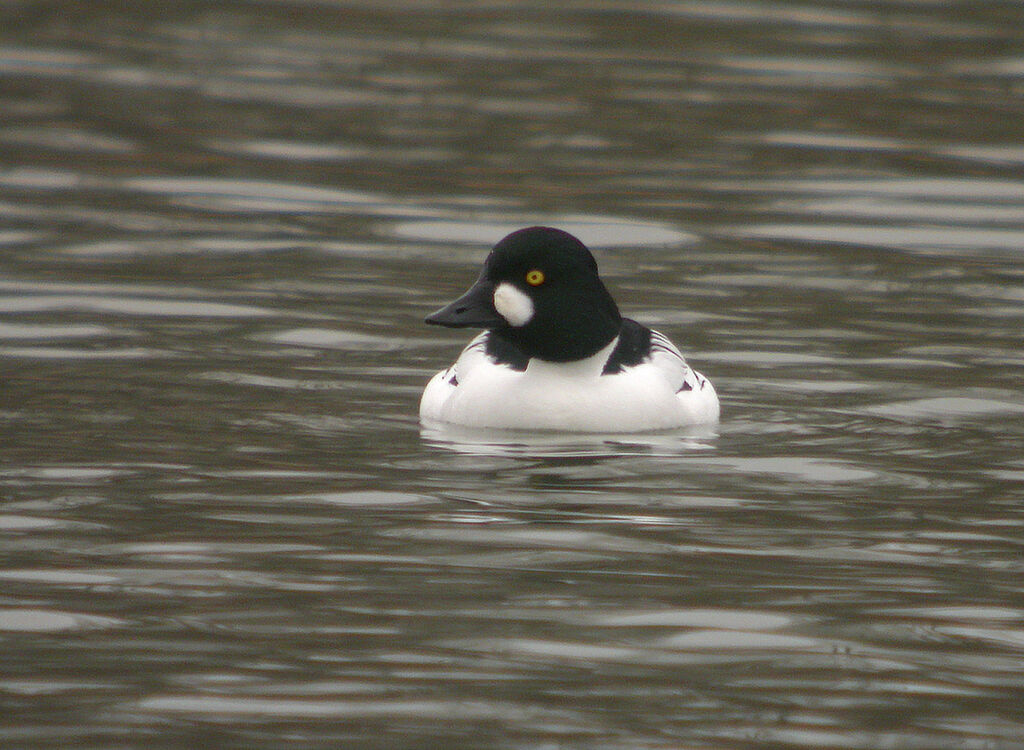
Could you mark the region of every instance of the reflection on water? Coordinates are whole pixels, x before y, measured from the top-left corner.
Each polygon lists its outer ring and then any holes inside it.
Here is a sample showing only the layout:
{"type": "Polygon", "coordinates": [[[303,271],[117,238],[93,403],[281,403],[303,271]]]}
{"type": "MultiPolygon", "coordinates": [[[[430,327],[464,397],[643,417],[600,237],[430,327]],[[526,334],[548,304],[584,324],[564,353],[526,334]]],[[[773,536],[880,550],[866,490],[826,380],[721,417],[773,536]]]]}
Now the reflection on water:
{"type": "Polygon", "coordinates": [[[763,192],[767,191],[780,196],[767,210],[783,219],[780,223],[743,225],[732,229],[738,236],[839,243],[911,250],[931,253],[952,251],[966,253],[1003,251],[1015,254],[1024,243],[1024,182],[1005,180],[981,180],[957,177],[945,179],[798,180],[773,182],[769,185],[722,185],[719,189],[763,192]]]}
{"type": "Polygon", "coordinates": [[[576,236],[593,249],[628,245],[632,247],[668,245],[677,247],[697,241],[695,236],[667,225],[596,216],[550,215],[546,216],[525,215],[521,218],[507,217],[510,212],[506,211],[502,222],[444,220],[427,222],[417,221],[400,223],[391,231],[399,237],[442,244],[465,243],[474,245],[477,249],[493,245],[496,237],[500,238],[532,221],[541,224],[555,226],[576,236]]]}
{"type": "Polygon", "coordinates": [[[563,434],[551,432],[530,433],[517,430],[496,430],[466,427],[441,423],[426,423],[421,426],[421,437],[428,445],[445,450],[453,450],[474,455],[501,455],[551,458],[573,456],[609,457],[632,453],[668,455],[678,455],[705,448],[712,448],[718,425],[700,425],[678,430],[637,434],[563,434]]]}
{"type": "Polygon", "coordinates": [[[505,748],[785,747],[1014,749],[1024,744],[1022,576],[1024,185],[1020,178],[1024,21],[1018,4],[695,2],[496,7],[346,1],[332,4],[194,5],[170,8],[13,6],[0,12],[0,609],[2,746],[16,748],[215,745],[223,748],[463,746],[505,748]],[[721,391],[724,419],[712,430],[632,436],[535,435],[418,425],[415,408],[424,382],[459,350],[467,337],[422,326],[422,316],[465,287],[490,245],[514,227],[541,223],[563,226],[591,244],[624,312],[667,332],[721,391]]]}

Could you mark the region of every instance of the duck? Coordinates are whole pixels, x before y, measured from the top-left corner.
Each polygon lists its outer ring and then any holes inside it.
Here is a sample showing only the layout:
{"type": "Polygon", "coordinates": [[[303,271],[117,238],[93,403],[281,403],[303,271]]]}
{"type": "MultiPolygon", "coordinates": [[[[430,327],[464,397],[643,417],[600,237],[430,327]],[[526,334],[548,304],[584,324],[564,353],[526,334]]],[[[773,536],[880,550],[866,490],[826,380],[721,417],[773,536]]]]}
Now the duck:
{"type": "Polygon", "coordinates": [[[451,366],[433,375],[423,391],[419,411],[421,423],[492,429],[589,433],[638,433],[717,423],[720,415],[719,398],[710,380],[690,367],[678,349],[664,335],[622,315],[599,275],[597,262],[588,248],[574,235],[556,228],[535,225],[505,235],[491,250],[476,281],[462,296],[426,317],[425,323],[450,328],[481,328],[451,366]]]}

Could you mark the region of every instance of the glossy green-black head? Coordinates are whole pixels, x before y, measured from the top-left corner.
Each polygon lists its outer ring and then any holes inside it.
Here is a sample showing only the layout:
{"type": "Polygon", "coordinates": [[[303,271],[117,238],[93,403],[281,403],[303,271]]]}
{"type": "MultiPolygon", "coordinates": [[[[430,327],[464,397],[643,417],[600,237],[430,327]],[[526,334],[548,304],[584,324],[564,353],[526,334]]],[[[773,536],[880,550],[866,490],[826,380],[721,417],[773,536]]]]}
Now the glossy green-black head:
{"type": "Polygon", "coordinates": [[[558,362],[578,360],[592,355],[611,342],[620,330],[622,320],[616,305],[599,277],[596,261],[583,243],[567,232],[547,227],[532,227],[513,232],[500,241],[491,251],[476,282],[462,297],[427,317],[426,322],[451,327],[483,327],[508,340],[527,356],[558,362]]]}

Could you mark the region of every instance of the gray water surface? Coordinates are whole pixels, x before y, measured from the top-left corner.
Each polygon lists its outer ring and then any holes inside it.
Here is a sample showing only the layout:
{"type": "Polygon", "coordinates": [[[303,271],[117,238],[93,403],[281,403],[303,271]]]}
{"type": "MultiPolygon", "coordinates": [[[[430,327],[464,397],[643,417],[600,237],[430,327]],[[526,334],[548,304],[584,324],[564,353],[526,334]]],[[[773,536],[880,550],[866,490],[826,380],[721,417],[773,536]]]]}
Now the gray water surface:
{"type": "Polygon", "coordinates": [[[0,741],[3,748],[821,748],[1008,749],[1024,746],[1024,139],[1024,12],[1018,2],[581,2],[564,5],[352,2],[145,5],[34,3],[0,9],[0,741]],[[453,360],[469,334],[424,327],[423,316],[470,285],[488,248],[508,230],[535,223],[559,225],[589,242],[624,312],[668,334],[718,387],[724,414],[717,430],[638,436],[527,435],[419,428],[416,403],[427,378],[453,360]]]}

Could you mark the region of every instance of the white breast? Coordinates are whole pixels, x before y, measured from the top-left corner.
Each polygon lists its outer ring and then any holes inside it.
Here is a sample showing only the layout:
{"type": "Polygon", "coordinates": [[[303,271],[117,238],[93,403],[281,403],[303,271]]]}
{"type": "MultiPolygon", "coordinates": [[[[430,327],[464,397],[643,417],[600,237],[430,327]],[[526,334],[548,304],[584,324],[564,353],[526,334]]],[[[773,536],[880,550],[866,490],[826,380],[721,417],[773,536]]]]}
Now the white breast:
{"type": "Polygon", "coordinates": [[[656,347],[649,360],[615,374],[600,374],[617,341],[584,361],[556,363],[532,359],[524,372],[492,362],[484,350],[484,333],[469,344],[453,367],[434,376],[425,389],[420,406],[420,418],[427,422],[443,422],[473,427],[584,432],[636,432],[669,429],[686,425],[714,423],[719,417],[719,402],[711,382],[686,366],[678,352],[660,352],[656,347]]]}

